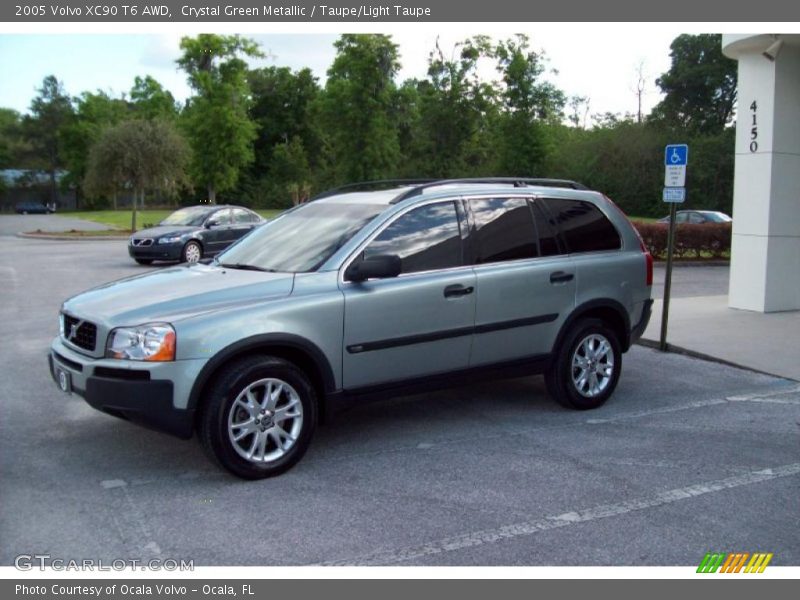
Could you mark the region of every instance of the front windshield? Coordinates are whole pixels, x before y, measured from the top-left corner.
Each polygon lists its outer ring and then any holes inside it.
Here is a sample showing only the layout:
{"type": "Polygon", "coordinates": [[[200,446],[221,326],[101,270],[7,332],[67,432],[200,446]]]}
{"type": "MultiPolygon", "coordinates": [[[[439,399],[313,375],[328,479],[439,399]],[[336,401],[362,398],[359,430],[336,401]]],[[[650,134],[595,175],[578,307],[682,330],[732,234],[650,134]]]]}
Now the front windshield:
{"type": "Polygon", "coordinates": [[[210,212],[209,207],[187,207],[176,211],[171,214],[160,223],[161,225],[182,226],[201,226],[210,212]]]}
{"type": "Polygon", "coordinates": [[[219,256],[218,260],[222,265],[256,267],[263,270],[285,272],[306,272],[316,270],[356,233],[379,213],[386,206],[370,204],[345,204],[320,202],[305,205],[284,214],[256,230],[219,256]]]}

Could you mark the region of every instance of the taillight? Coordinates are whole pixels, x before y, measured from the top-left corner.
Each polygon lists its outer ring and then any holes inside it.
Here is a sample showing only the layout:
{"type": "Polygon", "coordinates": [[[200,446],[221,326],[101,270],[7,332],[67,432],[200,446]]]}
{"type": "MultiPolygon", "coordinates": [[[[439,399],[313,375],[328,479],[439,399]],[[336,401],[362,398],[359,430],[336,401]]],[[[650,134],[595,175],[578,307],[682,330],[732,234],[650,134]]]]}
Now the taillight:
{"type": "Polygon", "coordinates": [[[654,262],[653,258],[651,254],[647,248],[643,240],[637,230],[637,234],[639,237],[640,247],[645,256],[646,264],[646,286],[652,286],[653,280],[653,266],[654,262]]]}
{"type": "MultiPolygon", "coordinates": [[[[631,222],[631,225],[640,243],[640,249],[645,256],[646,264],[646,286],[652,286],[653,280],[653,258],[648,249],[641,235],[634,225],[631,222]]],[[[613,208],[614,208],[630,223],[630,221],[622,210],[611,199],[604,195],[603,196],[613,208]]]]}

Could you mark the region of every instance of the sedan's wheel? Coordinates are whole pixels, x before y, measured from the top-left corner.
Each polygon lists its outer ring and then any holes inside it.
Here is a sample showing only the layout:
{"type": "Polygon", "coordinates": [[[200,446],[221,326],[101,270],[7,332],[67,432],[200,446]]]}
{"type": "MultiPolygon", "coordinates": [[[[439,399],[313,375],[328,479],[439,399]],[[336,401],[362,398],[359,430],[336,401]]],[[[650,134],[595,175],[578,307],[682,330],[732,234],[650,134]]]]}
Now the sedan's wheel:
{"type": "Polygon", "coordinates": [[[182,253],[182,262],[191,263],[197,263],[202,257],[202,249],[199,243],[195,241],[188,241],[184,247],[182,253]]]}
{"type": "Polygon", "coordinates": [[[559,403],[570,408],[584,410],[599,407],[611,396],[617,384],[621,370],[621,348],[615,332],[598,319],[582,319],[569,330],[555,356],[553,365],[545,375],[548,391],[559,403]]]}
{"type": "Polygon", "coordinates": [[[223,467],[238,476],[249,479],[257,479],[277,475],[291,468],[305,453],[315,429],[317,417],[317,403],[315,391],[305,374],[292,364],[284,360],[267,356],[254,356],[232,363],[223,369],[207,393],[198,424],[200,440],[208,454],[223,467]]]}

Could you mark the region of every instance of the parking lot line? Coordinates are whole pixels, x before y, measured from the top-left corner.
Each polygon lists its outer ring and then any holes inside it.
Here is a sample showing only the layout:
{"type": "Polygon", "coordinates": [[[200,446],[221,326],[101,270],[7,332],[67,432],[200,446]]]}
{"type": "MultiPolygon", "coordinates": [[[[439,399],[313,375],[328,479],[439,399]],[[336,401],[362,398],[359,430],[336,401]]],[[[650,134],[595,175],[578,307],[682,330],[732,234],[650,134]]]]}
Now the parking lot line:
{"type": "Polygon", "coordinates": [[[717,492],[800,474],[800,462],[763,469],[755,470],[744,474],[673,489],[650,496],[612,504],[599,505],[586,509],[578,510],[432,541],[423,544],[379,552],[341,560],[319,563],[326,566],[361,565],[385,565],[417,560],[423,557],[504,541],[545,531],[649,509],[717,492]]]}

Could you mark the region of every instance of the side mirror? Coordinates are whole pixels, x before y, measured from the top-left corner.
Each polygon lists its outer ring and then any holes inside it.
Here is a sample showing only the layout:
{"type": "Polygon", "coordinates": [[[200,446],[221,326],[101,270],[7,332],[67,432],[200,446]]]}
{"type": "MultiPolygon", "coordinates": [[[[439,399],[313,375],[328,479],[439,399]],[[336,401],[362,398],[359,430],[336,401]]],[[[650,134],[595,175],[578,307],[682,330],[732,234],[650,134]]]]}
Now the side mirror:
{"type": "Polygon", "coordinates": [[[204,225],[205,229],[211,229],[211,228],[219,225],[220,223],[218,219],[212,218],[206,221],[204,225]]]}
{"type": "Polygon", "coordinates": [[[351,263],[345,272],[345,280],[355,282],[360,282],[370,279],[376,279],[397,277],[402,272],[402,262],[398,255],[375,255],[362,260],[351,263]]]}

